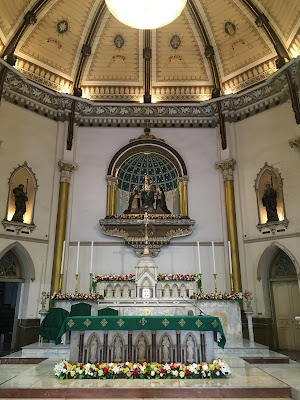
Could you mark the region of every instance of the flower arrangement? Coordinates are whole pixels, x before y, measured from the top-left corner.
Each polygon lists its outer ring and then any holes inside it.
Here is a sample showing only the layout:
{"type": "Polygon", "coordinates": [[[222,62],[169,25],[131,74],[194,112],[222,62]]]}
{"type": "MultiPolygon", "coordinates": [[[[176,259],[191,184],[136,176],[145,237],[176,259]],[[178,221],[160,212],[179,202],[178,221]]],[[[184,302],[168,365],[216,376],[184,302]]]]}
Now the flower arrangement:
{"type": "MultiPolygon", "coordinates": [[[[147,215],[148,219],[154,220],[158,219],[161,220],[172,220],[185,219],[189,219],[189,217],[178,214],[174,215],[172,214],[149,214],[147,215]]],[[[144,218],[144,214],[114,214],[116,215],[106,216],[105,220],[106,219],[117,219],[115,220],[122,219],[139,220],[143,220],[144,218]]]]}
{"type": "Polygon", "coordinates": [[[54,292],[51,298],[52,301],[63,300],[92,300],[90,301],[98,300],[102,300],[104,299],[103,295],[101,295],[98,293],[79,293],[67,294],[69,293],[63,294],[54,292]]]}
{"type": "Polygon", "coordinates": [[[200,293],[195,293],[189,298],[196,300],[242,300],[243,296],[243,295],[241,292],[237,293],[228,293],[224,292],[226,293],[206,293],[208,294],[200,293]]]}
{"type": "Polygon", "coordinates": [[[114,379],[118,378],[135,379],[174,379],[178,378],[185,379],[198,378],[202,379],[209,378],[221,378],[232,375],[230,369],[227,363],[223,360],[219,359],[215,359],[212,363],[190,364],[182,363],[161,364],[139,363],[133,363],[127,362],[123,363],[93,364],[88,363],[84,365],[79,363],[77,364],[72,364],[64,360],[55,365],[54,370],[55,375],[60,379],[114,379]]]}
{"type": "Polygon", "coordinates": [[[93,281],[97,283],[99,282],[106,281],[135,281],[135,274],[124,274],[120,275],[116,274],[107,274],[103,275],[97,275],[93,277],[93,281]]]}
{"type": "Polygon", "coordinates": [[[169,280],[174,281],[197,281],[199,278],[198,274],[162,274],[162,273],[157,276],[157,280],[160,281],[165,281],[169,280]]]}

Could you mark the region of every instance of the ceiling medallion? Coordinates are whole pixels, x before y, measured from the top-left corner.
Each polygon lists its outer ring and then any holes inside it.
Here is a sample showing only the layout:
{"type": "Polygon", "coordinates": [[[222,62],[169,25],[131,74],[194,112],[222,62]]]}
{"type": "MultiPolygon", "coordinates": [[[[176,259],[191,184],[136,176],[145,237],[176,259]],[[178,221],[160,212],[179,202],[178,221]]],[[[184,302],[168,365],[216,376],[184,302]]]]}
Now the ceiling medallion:
{"type": "Polygon", "coordinates": [[[121,49],[124,45],[125,41],[122,35],[121,34],[117,34],[114,38],[114,44],[117,49],[121,49]]]}
{"type": "Polygon", "coordinates": [[[186,4],[187,0],[125,0],[105,0],[109,11],[121,22],[131,27],[138,29],[155,29],[166,25],[172,22],[180,15],[186,4]]]}
{"type": "Polygon", "coordinates": [[[180,47],[181,43],[181,37],[180,39],[179,35],[175,34],[175,36],[174,34],[170,40],[170,44],[173,49],[176,50],[180,47]]]}
{"type": "Polygon", "coordinates": [[[62,20],[57,23],[57,31],[59,34],[63,34],[67,32],[69,28],[69,24],[67,20],[65,19],[62,20]]]}
{"type": "Polygon", "coordinates": [[[224,26],[225,33],[231,36],[234,36],[236,33],[236,25],[231,22],[227,21],[224,26]]]}

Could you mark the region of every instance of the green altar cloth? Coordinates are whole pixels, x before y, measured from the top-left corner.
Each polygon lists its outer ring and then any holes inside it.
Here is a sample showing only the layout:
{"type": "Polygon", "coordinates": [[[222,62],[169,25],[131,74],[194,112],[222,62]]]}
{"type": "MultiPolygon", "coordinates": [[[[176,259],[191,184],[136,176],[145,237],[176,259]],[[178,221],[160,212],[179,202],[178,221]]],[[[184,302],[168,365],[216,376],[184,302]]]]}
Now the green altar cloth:
{"type": "Polygon", "coordinates": [[[119,331],[123,330],[127,331],[144,330],[177,330],[204,331],[213,331],[219,333],[218,346],[224,348],[226,340],[221,323],[218,317],[212,316],[84,316],[74,317],[66,318],[59,332],[56,340],[56,344],[60,344],[60,339],[63,334],[68,331],[103,330],[110,330],[119,331]]]}

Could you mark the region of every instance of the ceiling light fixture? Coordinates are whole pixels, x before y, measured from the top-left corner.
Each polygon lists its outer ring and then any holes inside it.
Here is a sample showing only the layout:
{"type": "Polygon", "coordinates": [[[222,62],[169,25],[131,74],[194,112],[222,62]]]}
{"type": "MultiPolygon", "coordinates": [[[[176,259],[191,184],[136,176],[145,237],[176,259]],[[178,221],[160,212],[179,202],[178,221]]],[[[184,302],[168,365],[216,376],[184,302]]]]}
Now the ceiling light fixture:
{"type": "Polygon", "coordinates": [[[162,27],[172,22],[180,15],[186,4],[187,0],[105,0],[109,11],[121,22],[131,27],[139,29],[154,29],[162,27]]]}

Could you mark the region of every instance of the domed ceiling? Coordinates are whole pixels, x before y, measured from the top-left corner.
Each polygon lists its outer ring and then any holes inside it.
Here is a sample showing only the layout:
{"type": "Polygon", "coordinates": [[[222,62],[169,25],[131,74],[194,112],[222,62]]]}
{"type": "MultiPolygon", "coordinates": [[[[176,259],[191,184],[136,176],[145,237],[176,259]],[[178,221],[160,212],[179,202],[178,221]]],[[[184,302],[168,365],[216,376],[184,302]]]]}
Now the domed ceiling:
{"type": "Polygon", "coordinates": [[[168,101],[202,101],[211,98],[213,89],[217,85],[223,95],[238,92],[263,81],[276,70],[275,60],[279,58],[274,45],[274,36],[280,39],[285,59],[296,57],[300,52],[300,0],[189,0],[180,17],[167,26],[150,32],[149,44],[145,45],[147,32],[125,26],[112,16],[102,0],[1,0],[0,27],[0,51],[4,59],[12,48],[17,60],[14,67],[30,79],[58,92],[73,94],[75,88],[82,89],[82,97],[97,101],[127,101],[142,102],[145,91],[145,62],[143,49],[148,46],[151,50],[150,57],[151,74],[150,91],[152,102],[168,101]],[[34,10],[34,21],[24,24],[31,15],[29,10],[34,10]],[[264,15],[260,23],[258,15],[264,15]]]}

